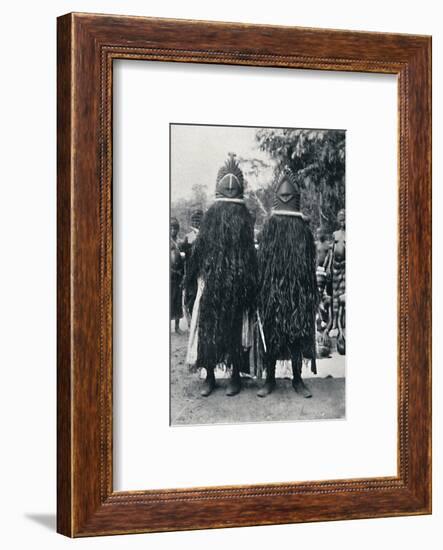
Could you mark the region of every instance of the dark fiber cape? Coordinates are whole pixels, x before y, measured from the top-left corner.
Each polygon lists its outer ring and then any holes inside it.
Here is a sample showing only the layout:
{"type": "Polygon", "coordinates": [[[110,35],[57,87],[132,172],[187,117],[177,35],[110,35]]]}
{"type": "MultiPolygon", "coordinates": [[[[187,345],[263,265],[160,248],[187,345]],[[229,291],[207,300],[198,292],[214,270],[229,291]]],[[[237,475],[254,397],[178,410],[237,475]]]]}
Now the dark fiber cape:
{"type": "Polygon", "coordinates": [[[257,264],[254,244],[252,219],[245,205],[232,202],[220,202],[213,203],[205,215],[193,251],[185,282],[186,292],[192,292],[195,288],[197,277],[203,277],[205,285],[200,304],[200,313],[198,331],[198,366],[213,365],[224,361],[229,365],[241,357],[242,349],[242,324],[244,312],[254,313],[255,309],[257,264]]]}
{"type": "Polygon", "coordinates": [[[300,346],[305,357],[315,357],[315,317],[318,301],[318,294],[316,280],[316,253],[313,235],[307,222],[300,217],[273,215],[266,223],[262,233],[258,257],[260,278],[259,283],[259,309],[263,326],[267,350],[270,356],[276,359],[290,359],[292,349],[300,346]]]}

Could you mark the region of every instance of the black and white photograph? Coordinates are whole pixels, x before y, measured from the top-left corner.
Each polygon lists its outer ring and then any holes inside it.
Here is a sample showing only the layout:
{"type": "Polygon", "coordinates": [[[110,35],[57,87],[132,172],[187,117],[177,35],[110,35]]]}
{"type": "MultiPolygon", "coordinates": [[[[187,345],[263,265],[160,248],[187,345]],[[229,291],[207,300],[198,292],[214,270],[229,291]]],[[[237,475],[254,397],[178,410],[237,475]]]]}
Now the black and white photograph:
{"type": "Polygon", "coordinates": [[[51,0],[39,3],[7,2],[3,5],[2,170],[1,230],[3,267],[0,276],[2,390],[1,395],[2,547],[6,550],[188,550],[281,549],[372,550],[393,544],[401,550],[437,549],[442,544],[443,478],[440,474],[443,377],[443,339],[437,338],[443,323],[443,197],[441,175],[443,60],[443,29],[440,2],[286,2],[142,0],[51,0]]]}
{"type": "Polygon", "coordinates": [[[345,399],[346,361],[346,232],[345,195],[346,129],[232,126],[170,123],[170,422],[172,426],[236,423],[344,419],[346,415],[345,399]]]}

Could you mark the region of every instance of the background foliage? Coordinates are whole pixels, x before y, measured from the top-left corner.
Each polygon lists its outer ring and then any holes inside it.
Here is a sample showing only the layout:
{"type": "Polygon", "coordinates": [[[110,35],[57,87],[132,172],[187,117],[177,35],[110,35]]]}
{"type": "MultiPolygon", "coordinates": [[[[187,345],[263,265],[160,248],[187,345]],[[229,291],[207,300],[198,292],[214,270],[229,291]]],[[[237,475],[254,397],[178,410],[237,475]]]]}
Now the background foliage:
{"type": "MultiPolygon", "coordinates": [[[[301,189],[301,208],[310,218],[313,229],[321,226],[329,233],[335,229],[337,212],[345,206],[345,131],[341,130],[272,129],[263,128],[257,131],[256,138],[260,149],[267,152],[275,162],[274,172],[278,172],[284,165],[288,165],[298,177],[301,189]]],[[[262,191],[269,209],[269,193],[267,189],[262,191]]]]}
{"type": "MultiPolygon", "coordinates": [[[[286,164],[294,171],[300,183],[301,195],[301,209],[309,218],[313,230],[320,226],[329,234],[336,229],[336,216],[338,211],[345,207],[345,130],[282,129],[264,128],[257,130],[255,138],[257,147],[268,155],[268,162],[258,158],[247,158],[237,157],[245,176],[246,184],[245,196],[247,206],[256,219],[259,228],[269,215],[272,205],[272,182],[276,174],[286,164]]],[[[181,228],[180,235],[186,234],[190,227],[190,213],[196,208],[202,208],[204,212],[212,201],[212,191],[205,185],[196,184],[192,188],[192,197],[175,201],[171,206],[171,215],[178,218],[181,228]]]]}

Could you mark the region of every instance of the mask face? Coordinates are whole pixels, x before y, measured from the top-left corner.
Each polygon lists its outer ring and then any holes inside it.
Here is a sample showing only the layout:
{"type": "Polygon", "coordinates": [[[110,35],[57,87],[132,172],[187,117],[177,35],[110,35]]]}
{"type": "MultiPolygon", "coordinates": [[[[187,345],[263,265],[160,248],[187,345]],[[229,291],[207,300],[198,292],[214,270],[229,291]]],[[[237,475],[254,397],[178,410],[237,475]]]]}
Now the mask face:
{"type": "Polygon", "coordinates": [[[284,179],[281,183],[277,191],[277,195],[280,201],[284,203],[288,203],[289,201],[295,197],[296,191],[294,187],[291,182],[287,179],[284,179]]]}
{"type": "Polygon", "coordinates": [[[233,173],[229,173],[222,177],[218,184],[217,188],[217,192],[221,195],[227,198],[234,198],[240,196],[242,189],[239,180],[233,173]]]}
{"type": "Polygon", "coordinates": [[[277,188],[275,189],[274,208],[276,210],[283,210],[298,211],[300,208],[300,192],[294,181],[289,177],[283,177],[280,181],[277,188]]]}
{"type": "Polygon", "coordinates": [[[235,160],[235,155],[229,153],[229,158],[219,170],[217,175],[216,188],[216,199],[235,200],[243,199],[244,185],[244,177],[237,160],[235,160]]]}

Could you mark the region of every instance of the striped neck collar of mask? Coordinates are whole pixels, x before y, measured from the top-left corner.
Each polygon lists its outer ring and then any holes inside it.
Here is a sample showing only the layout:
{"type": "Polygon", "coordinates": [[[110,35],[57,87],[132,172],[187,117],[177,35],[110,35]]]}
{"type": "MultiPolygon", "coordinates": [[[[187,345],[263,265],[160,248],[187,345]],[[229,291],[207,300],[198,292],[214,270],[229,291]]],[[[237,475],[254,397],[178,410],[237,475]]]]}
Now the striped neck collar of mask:
{"type": "Polygon", "coordinates": [[[245,204],[245,203],[244,199],[238,198],[230,198],[222,197],[218,197],[214,199],[217,202],[231,202],[241,204],[245,204]]]}
{"type": "Polygon", "coordinates": [[[305,220],[308,218],[300,211],[282,210],[278,210],[272,209],[271,212],[271,216],[276,216],[274,215],[281,216],[286,216],[299,217],[305,220]]]}

